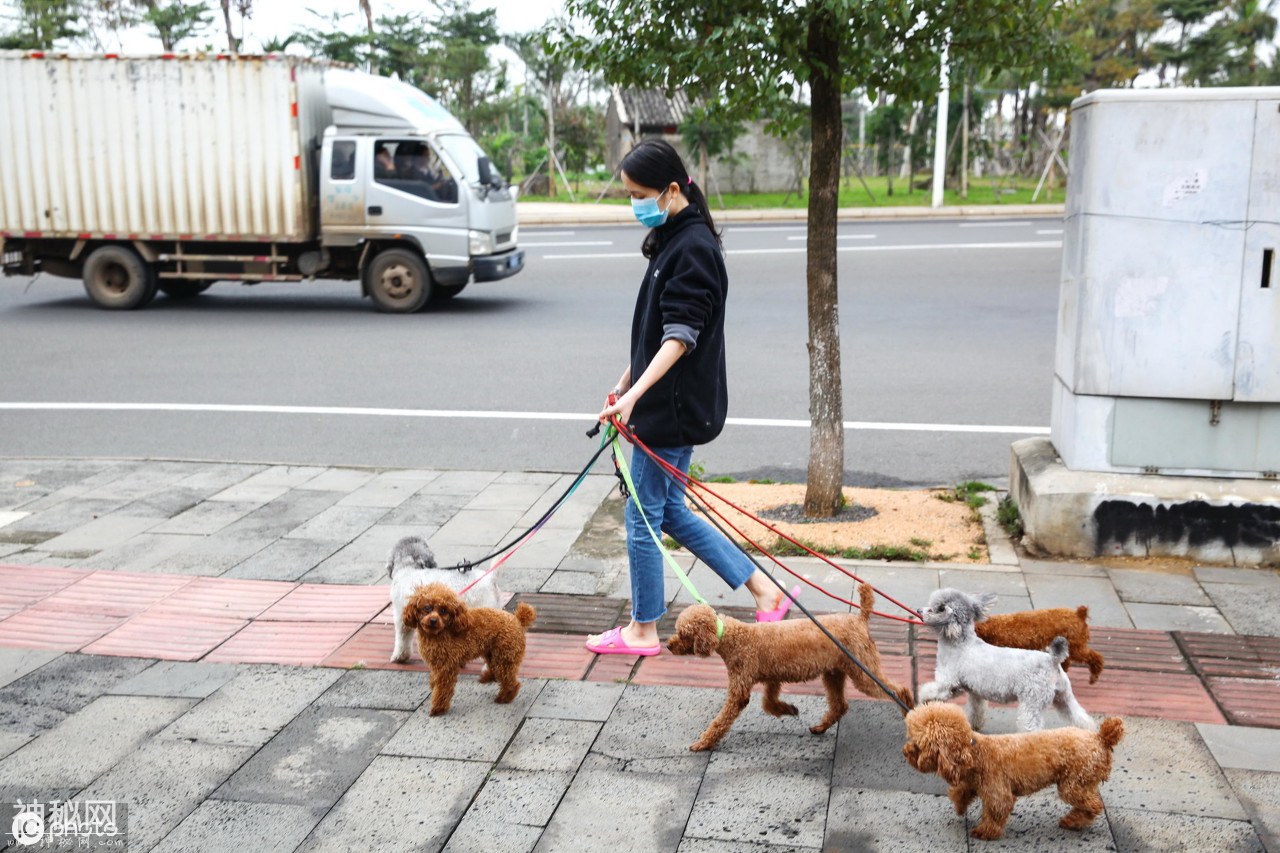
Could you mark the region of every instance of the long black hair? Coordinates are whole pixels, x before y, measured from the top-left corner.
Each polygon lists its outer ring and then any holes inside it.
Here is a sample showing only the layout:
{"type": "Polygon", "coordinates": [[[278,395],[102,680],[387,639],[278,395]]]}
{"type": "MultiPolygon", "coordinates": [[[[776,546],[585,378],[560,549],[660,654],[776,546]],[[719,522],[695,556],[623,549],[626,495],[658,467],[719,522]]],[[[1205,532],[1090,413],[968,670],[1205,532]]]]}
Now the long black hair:
{"type": "MultiPolygon", "coordinates": [[[[632,181],[647,188],[664,191],[674,181],[690,203],[698,209],[719,245],[723,248],[721,234],[716,228],[703,192],[691,179],[682,158],[671,144],[661,139],[647,139],[640,142],[623,158],[620,167],[632,181]]],[[[651,229],[642,245],[642,255],[650,259],[657,250],[657,229],[651,229]]]]}

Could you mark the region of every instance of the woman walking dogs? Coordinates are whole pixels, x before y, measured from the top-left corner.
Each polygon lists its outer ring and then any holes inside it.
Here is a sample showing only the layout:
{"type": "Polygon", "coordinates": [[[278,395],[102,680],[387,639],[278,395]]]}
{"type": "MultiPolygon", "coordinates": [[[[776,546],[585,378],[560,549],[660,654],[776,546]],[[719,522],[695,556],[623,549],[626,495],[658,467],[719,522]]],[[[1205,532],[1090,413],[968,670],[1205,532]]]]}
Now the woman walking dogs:
{"type": "MultiPolygon", "coordinates": [[[[678,152],[663,140],[646,140],[637,145],[621,162],[621,176],[639,223],[651,229],[641,247],[649,265],[640,287],[631,329],[630,362],[598,417],[603,423],[616,414],[658,457],[687,473],[695,445],[710,443],[723,429],[727,408],[724,320],[728,283],[722,245],[701,189],[692,181],[678,152]]],[[[754,597],[758,621],[782,620],[791,603],[734,544],[687,509],[683,489],[639,449],[634,449],[631,465],[635,494],[650,524],[676,539],[734,589],[745,585],[754,597]]],[[[588,638],[586,648],[599,654],[656,655],[661,651],[656,624],[666,610],[663,559],[633,502],[625,510],[632,599],[631,623],[588,638]]]]}

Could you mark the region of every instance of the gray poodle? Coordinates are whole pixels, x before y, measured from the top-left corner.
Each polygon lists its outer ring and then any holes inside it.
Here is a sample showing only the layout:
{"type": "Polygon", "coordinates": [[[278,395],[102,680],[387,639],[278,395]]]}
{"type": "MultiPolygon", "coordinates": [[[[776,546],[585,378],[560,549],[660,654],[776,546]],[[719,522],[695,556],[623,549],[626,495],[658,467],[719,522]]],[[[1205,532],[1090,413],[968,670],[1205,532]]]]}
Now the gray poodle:
{"type": "Polygon", "coordinates": [[[1052,705],[1075,726],[1093,731],[1097,725],[1075,699],[1069,679],[1060,666],[1069,652],[1065,637],[1056,637],[1046,651],[1015,649],[990,645],[976,635],[974,625],[983,618],[997,597],[992,592],[973,597],[954,588],[935,590],[921,614],[923,620],[938,636],[938,649],[934,680],[921,686],[918,693],[919,702],[948,700],[963,692],[969,693],[968,716],[973,729],[980,729],[985,721],[986,701],[1018,703],[1018,725],[1024,731],[1035,731],[1044,728],[1044,712],[1052,705]]]}

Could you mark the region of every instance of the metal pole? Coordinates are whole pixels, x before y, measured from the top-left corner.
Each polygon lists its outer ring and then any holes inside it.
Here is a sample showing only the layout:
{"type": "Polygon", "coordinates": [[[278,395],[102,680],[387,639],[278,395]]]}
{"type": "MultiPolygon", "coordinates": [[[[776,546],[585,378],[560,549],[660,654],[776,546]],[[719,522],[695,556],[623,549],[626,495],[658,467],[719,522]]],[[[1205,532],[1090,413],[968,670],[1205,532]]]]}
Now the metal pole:
{"type": "Polygon", "coordinates": [[[948,59],[950,34],[948,30],[943,47],[940,66],[940,89],[937,112],[937,124],[935,136],[935,150],[932,186],[932,207],[937,208],[943,205],[946,156],[946,145],[949,99],[949,80],[948,59]]]}

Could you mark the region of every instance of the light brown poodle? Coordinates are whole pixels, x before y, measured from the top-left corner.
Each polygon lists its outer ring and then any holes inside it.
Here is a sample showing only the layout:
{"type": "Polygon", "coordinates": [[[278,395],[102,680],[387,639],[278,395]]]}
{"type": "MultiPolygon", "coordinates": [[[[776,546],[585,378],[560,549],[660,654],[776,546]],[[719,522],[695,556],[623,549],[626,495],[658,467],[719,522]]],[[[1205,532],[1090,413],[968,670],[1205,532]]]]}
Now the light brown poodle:
{"type": "MultiPolygon", "coordinates": [[[[755,624],[747,624],[725,616],[723,635],[717,639],[716,614],[708,605],[693,605],[680,614],[667,648],[676,655],[721,656],[728,670],[729,684],[725,705],[706,730],[689,748],[694,751],[711,750],[726,734],[749,700],[754,683],[764,683],[763,710],[773,716],[798,715],[798,708],[779,699],[781,683],[805,682],[821,675],[827,694],[828,710],[822,721],[809,730],[816,735],[824,732],[841,719],[849,707],[844,691],[847,676],[863,694],[878,698],[884,694],[872,679],[854,664],[809,619],[755,624]]],[[[910,708],[913,699],[908,688],[897,686],[883,674],[878,650],[868,631],[867,621],[875,601],[872,588],[862,585],[860,614],[833,614],[820,617],[821,623],[910,708]]]]}
{"type": "Polygon", "coordinates": [[[948,794],[958,814],[963,815],[976,796],[984,804],[981,819],[970,834],[975,838],[987,840],[1001,838],[1017,797],[1028,795],[1056,783],[1059,797],[1074,808],[1058,822],[1062,828],[1078,830],[1088,827],[1104,807],[1097,788],[1110,776],[1113,749],[1125,733],[1120,718],[1105,718],[1097,732],[1067,728],[991,736],[974,733],[961,707],[945,703],[924,703],[905,716],[908,739],[902,750],[905,758],[918,772],[935,773],[950,784],[948,794]]]}
{"type": "Polygon", "coordinates": [[[525,631],[535,620],[536,610],[522,601],[513,614],[492,608],[468,607],[453,589],[439,582],[418,587],[408,601],[403,612],[403,624],[416,627],[420,655],[430,668],[431,702],[430,716],[445,714],[450,708],[459,673],[465,664],[480,656],[487,663],[479,678],[480,683],[498,682],[500,688],[495,703],[508,704],[517,694],[521,685],[518,676],[526,648],[525,631]]]}
{"type": "Polygon", "coordinates": [[[992,645],[1033,650],[1042,650],[1049,646],[1057,636],[1064,636],[1068,642],[1068,659],[1061,665],[1066,671],[1072,661],[1087,665],[1090,671],[1089,684],[1096,682],[1105,665],[1104,657],[1089,647],[1090,631],[1087,623],[1088,607],[1080,606],[1074,611],[1069,608],[1043,609],[991,616],[975,624],[975,630],[979,638],[992,645]]]}

